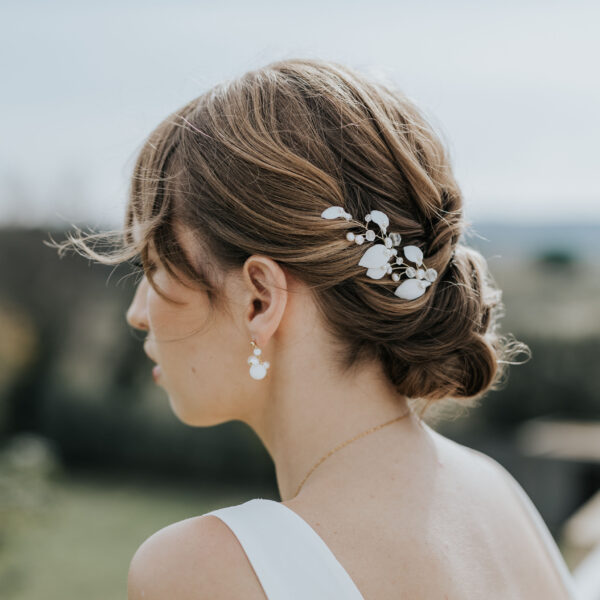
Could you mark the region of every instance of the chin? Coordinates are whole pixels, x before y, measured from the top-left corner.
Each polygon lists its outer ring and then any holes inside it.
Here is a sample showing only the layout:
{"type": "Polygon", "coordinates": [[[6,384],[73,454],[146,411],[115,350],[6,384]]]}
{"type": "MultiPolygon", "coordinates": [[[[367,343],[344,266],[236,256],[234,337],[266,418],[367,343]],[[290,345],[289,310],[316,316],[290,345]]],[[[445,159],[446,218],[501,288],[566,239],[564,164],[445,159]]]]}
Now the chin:
{"type": "Polygon", "coordinates": [[[208,427],[221,424],[230,420],[211,413],[198,410],[199,404],[198,397],[192,402],[190,407],[190,401],[183,401],[169,394],[169,401],[172,411],[179,421],[186,425],[194,427],[208,427]]]}
{"type": "Polygon", "coordinates": [[[179,421],[187,425],[192,425],[193,417],[189,410],[186,409],[185,404],[183,404],[175,398],[169,392],[168,397],[170,406],[172,411],[179,421]]]}

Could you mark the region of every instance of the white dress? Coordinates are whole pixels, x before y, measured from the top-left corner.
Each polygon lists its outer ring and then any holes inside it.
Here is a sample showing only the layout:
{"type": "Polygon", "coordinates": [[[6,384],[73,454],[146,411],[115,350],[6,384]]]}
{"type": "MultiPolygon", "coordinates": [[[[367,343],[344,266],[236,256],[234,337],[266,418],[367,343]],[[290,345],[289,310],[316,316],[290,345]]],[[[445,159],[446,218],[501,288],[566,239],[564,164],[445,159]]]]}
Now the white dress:
{"type": "MultiPolygon", "coordinates": [[[[269,600],[365,600],[350,576],[317,532],[297,513],[282,503],[270,499],[256,498],[240,504],[214,510],[205,514],[216,516],[226,523],[240,542],[269,600]]],[[[572,598],[577,599],[573,580],[548,529],[526,493],[521,489],[522,499],[547,547],[550,556],[572,598]]]]}

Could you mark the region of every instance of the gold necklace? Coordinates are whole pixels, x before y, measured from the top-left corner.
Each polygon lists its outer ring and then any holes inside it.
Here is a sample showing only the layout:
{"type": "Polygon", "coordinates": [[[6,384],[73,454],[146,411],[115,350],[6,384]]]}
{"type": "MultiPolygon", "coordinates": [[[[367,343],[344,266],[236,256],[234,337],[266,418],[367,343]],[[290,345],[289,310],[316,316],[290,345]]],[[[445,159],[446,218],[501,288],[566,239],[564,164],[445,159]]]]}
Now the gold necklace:
{"type": "Polygon", "coordinates": [[[404,414],[377,426],[375,426],[369,429],[346,441],[324,455],[309,471],[302,481],[293,497],[297,496],[305,482],[315,469],[327,458],[335,452],[353,441],[354,441],[385,426],[400,420],[409,415],[411,411],[408,409],[404,414]]]}

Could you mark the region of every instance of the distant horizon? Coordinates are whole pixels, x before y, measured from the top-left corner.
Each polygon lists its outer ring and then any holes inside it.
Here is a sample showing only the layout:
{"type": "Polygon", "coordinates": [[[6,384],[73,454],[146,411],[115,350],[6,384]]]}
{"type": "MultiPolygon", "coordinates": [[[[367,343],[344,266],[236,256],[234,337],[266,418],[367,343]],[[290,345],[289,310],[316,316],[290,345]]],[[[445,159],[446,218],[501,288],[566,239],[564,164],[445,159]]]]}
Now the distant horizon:
{"type": "MultiPolygon", "coordinates": [[[[465,221],[474,225],[515,228],[522,228],[533,229],[537,228],[550,229],[581,228],[600,229],[600,215],[595,215],[591,218],[586,216],[579,217],[570,215],[554,219],[550,218],[545,219],[535,215],[512,217],[503,217],[487,214],[475,216],[464,210],[464,217],[465,221]]],[[[0,229],[22,228],[27,229],[51,228],[59,230],[68,229],[73,225],[80,227],[91,227],[105,229],[117,229],[122,226],[125,206],[123,206],[123,219],[103,220],[91,217],[87,218],[71,219],[63,218],[48,219],[40,215],[36,216],[30,213],[13,218],[0,214],[0,229]]]]}

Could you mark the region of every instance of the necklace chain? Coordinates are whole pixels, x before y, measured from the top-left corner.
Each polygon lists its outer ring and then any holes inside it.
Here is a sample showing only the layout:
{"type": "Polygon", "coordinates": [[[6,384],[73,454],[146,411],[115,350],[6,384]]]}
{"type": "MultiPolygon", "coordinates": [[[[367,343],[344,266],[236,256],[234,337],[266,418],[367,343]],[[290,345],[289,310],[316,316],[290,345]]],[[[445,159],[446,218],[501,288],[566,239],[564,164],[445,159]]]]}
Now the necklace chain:
{"type": "Polygon", "coordinates": [[[325,460],[335,452],[348,444],[385,426],[400,420],[409,415],[411,411],[408,409],[405,413],[382,424],[373,427],[359,434],[337,446],[322,457],[310,470],[306,475],[300,484],[294,496],[297,496],[305,482],[315,469],[325,460]]]}

